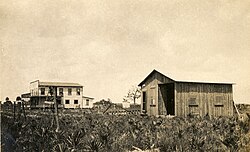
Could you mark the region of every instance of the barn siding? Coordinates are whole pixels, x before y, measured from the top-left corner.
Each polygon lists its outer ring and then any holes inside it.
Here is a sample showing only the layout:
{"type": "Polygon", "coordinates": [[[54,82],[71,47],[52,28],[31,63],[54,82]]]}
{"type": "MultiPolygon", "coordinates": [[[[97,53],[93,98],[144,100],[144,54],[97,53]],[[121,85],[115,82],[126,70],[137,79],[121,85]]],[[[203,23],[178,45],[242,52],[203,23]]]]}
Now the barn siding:
{"type": "MultiPolygon", "coordinates": [[[[172,80],[158,73],[154,73],[152,76],[147,79],[142,87],[142,91],[145,92],[146,92],[147,100],[147,114],[150,115],[157,115],[166,113],[166,111],[164,103],[162,99],[162,94],[161,96],[158,84],[169,83],[167,82],[172,82],[172,80]],[[155,104],[151,104],[151,100],[155,100],[154,101],[155,104]]],[[[141,98],[141,104],[143,101],[142,100],[141,98]]],[[[142,106],[141,109],[142,111],[142,106]]]]}
{"type": "Polygon", "coordinates": [[[176,92],[176,115],[179,116],[186,116],[191,113],[192,114],[196,114],[201,116],[205,116],[207,113],[208,115],[217,117],[218,116],[231,116],[233,115],[232,110],[233,112],[232,97],[232,85],[216,84],[191,83],[184,82],[186,83],[177,82],[175,86],[176,92]]]}
{"type": "Polygon", "coordinates": [[[164,89],[160,88],[159,84],[164,84],[173,82],[175,83],[174,87],[175,111],[175,116],[186,116],[191,113],[197,114],[204,117],[207,113],[211,116],[233,116],[233,101],[232,84],[227,84],[205,83],[185,82],[175,81],[154,70],[150,75],[143,80],[140,84],[142,91],[146,92],[147,104],[146,110],[148,115],[167,115],[166,106],[162,97],[166,95],[164,89]],[[152,105],[152,99],[155,102],[152,105]]]}
{"type": "Polygon", "coordinates": [[[146,92],[147,107],[147,111],[149,115],[155,115],[159,114],[157,113],[156,112],[158,108],[157,100],[155,99],[157,99],[156,96],[157,95],[156,91],[157,85],[157,81],[155,79],[151,79],[151,82],[147,83],[149,84],[143,88],[142,91],[146,92]],[[152,100],[154,100],[154,104],[152,104],[152,100]]]}

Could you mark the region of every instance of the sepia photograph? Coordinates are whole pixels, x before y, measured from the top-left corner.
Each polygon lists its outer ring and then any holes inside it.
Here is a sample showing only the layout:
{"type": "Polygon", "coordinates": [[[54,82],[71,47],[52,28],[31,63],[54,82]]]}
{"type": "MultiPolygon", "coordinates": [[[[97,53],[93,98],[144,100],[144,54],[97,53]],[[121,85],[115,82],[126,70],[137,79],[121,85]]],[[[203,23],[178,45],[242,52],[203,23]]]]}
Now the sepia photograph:
{"type": "Polygon", "coordinates": [[[250,0],[114,0],[0,0],[0,96],[1,152],[204,152],[250,152],[250,0]]]}

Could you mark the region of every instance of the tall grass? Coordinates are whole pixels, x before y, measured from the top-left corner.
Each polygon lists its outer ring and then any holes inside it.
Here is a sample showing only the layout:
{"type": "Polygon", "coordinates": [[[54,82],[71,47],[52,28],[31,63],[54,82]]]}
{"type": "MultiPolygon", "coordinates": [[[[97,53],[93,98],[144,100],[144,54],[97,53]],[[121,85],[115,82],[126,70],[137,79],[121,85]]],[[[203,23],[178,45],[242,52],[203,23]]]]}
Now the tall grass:
{"type": "Polygon", "coordinates": [[[123,151],[131,151],[135,147],[144,150],[157,148],[161,151],[237,151],[245,147],[250,143],[249,138],[245,135],[249,129],[249,123],[247,122],[242,123],[235,118],[219,117],[221,118],[210,118],[206,117],[202,118],[181,118],[177,117],[173,118],[163,118],[135,116],[128,115],[122,116],[113,116],[109,115],[61,113],[59,116],[60,126],[61,127],[59,132],[55,131],[56,127],[53,115],[43,112],[38,112],[34,115],[28,113],[26,120],[21,117],[15,120],[8,113],[2,113],[2,135],[2,148],[3,152],[7,148],[12,148],[16,151],[97,151],[108,151],[112,152],[123,151]],[[11,140],[4,138],[13,137],[13,142],[12,147],[5,147],[11,145],[5,144],[11,140]]]}

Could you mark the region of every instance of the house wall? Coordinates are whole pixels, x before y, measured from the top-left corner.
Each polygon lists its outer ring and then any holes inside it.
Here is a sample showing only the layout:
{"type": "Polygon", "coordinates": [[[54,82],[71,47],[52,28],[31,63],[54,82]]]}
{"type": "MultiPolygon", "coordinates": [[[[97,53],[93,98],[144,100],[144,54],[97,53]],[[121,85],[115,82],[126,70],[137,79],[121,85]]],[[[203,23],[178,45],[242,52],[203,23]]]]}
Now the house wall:
{"type": "Polygon", "coordinates": [[[81,108],[92,108],[93,106],[93,100],[95,99],[91,98],[82,97],[82,103],[81,108]],[[87,100],[89,100],[88,103],[90,104],[87,104],[87,100]]]}
{"type": "MultiPolygon", "coordinates": [[[[58,86],[57,89],[57,96],[60,96],[59,91],[61,87],[63,90],[63,96],[66,97],[76,97],[74,96],[78,97],[83,95],[83,88],[81,87],[62,87],[58,86]],[[68,93],[68,89],[70,88],[72,89],[72,93],[70,96],[68,93]],[[80,95],[77,95],[77,90],[75,89],[80,89],[80,95]]],[[[49,87],[47,86],[39,86],[39,87],[34,89],[34,90],[38,90],[38,94],[36,95],[40,96],[46,96],[50,95],[49,92],[49,87]],[[44,88],[45,90],[45,94],[43,95],[41,93],[41,89],[44,88]]]]}
{"type": "MultiPolygon", "coordinates": [[[[147,106],[146,108],[147,112],[145,112],[149,115],[159,115],[160,112],[161,114],[161,110],[159,113],[159,109],[163,109],[162,108],[164,105],[163,101],[160,99],[159,101],[159,97],[158,95],[159,89],[158,84],[166,83],[171,82],[172,82],[172,80],[158,73],[154,73],[151,77],[148,78],[142,86],[142,92],[146,92],[146,96],[147,106]]],[[[141,104],[142,106],[143,104],[143,98],[141,98],[141,104]]],[[[142,110],[143,110],[142,107],[141,105],[141,109],[142,110]]]]}
{"type": "Polygon", "coordinates": [[[233,114],[233,102],[232,85],[230,84],[217,84],[195,83],[181,83],[177,82],[176,84],[175,82],[175,93],[176,115],[179,116],[186,116],[189,114],[196,114],[202,116],[206,116],[204,115],[208,114],[211,116],[232,116],[233,114]]]}
{"type": "MultiPolygon", "coordinates": [[[[82,99],[83,93],[83,87],[79,86],[80,87],[62,87],[58,86],[57,89],[57,96],[60,96],[60,91],[59,93],[60,88],[63,88],[63,95],[61,99],[61,104],[65,105],[64,106],[64,108],[81,108],[85,107],[85,103],[83,103],[83,97],[82,99]],[[72,89],[72,93],[70,96],[68,93],[68,89],[70,88],[72,89]],[[80,95],[77,94],[77,89],[80,89],[80,95]],[[74,100],[78,100],[78,104],[76,104],[75,105],[74,100]],[[69,104],[66,104],[66,100],[69,100],[69,104]]],[[[39,86],[39,81],[35,81],[30,83],[30,86],[31,100],[33,100],[33,104],[36,105],[40,106],[44,104],[44,100],[45,101],[47,96],[50,96],[49,91],[49,87],[47,86],[39,86]],[[45,92],[43,96],[41,93],[41,89],[44,88],[45,90],[45,92]]],[[[90,107],[92,106],[91,104],[90,107]]],[[[86,103],[86,100],[85,101],[86,103]]]]}
{"type": "Polygon", "coordinates": [[[58,97],[60,95],[59,93],[59,89],[62,88],[63,88],[63,91],[62,104],[64,104],[64,108],[81,108],[83,107],[82,98],[83,92],[83,88],[81,87],[57,87],[57,93],[58,97]],[[72,89],[72,93],[70,96],[68,93],[68,89],[70,88],[72,89]],[[80,89],[80,95],[77,95],[77,89],[80,89]],[[76,104],[75,105],[74,100],[78,100],[78,104],[76,104]],[[66,104],[66,100],[69,100],[69,104],[66,104]]]}
{"type": "Polygon", "coordinates": [[[30,90],[31,96],[38,96],[39,92],[38,87],[39,83],[38,79],[37,81],[34,81],[30,83],[30,90]]]}

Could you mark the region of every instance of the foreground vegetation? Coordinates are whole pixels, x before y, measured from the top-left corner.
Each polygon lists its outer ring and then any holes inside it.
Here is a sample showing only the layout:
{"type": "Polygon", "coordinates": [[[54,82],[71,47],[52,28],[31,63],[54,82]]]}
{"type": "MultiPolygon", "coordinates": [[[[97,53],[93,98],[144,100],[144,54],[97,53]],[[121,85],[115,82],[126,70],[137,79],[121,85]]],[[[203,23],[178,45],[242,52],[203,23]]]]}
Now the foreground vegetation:
{"type": "Polygon", "coordinates": [[[10,150],[19,151],[61,151],[65,152],[72,151],[115,151],[113,152],[131,151],[135,149],[140,149],[144,150],[157,149],[161,151],[247,151],[248,145],[250,141],[248,134],[249,128],[249,121],[238,121],[237,118],[227,118],[223,117],[216,119],[207,117],[201,118],[161,118],[142,116],[129,115],[121,116],[90,114],[74,114],[70,112],[64,112],[59,115],[60,125],[59,133],[55,131],[56,127],[54,117],[52,112],[38,112],[34,113],[28,113],[25,121],[23,116],[16,117],[15,122],[11,113],[5,112],[1,113],[1,121],[2,131],[1,133],[2,143],[1,147],[2,151],[10,150]]]}

